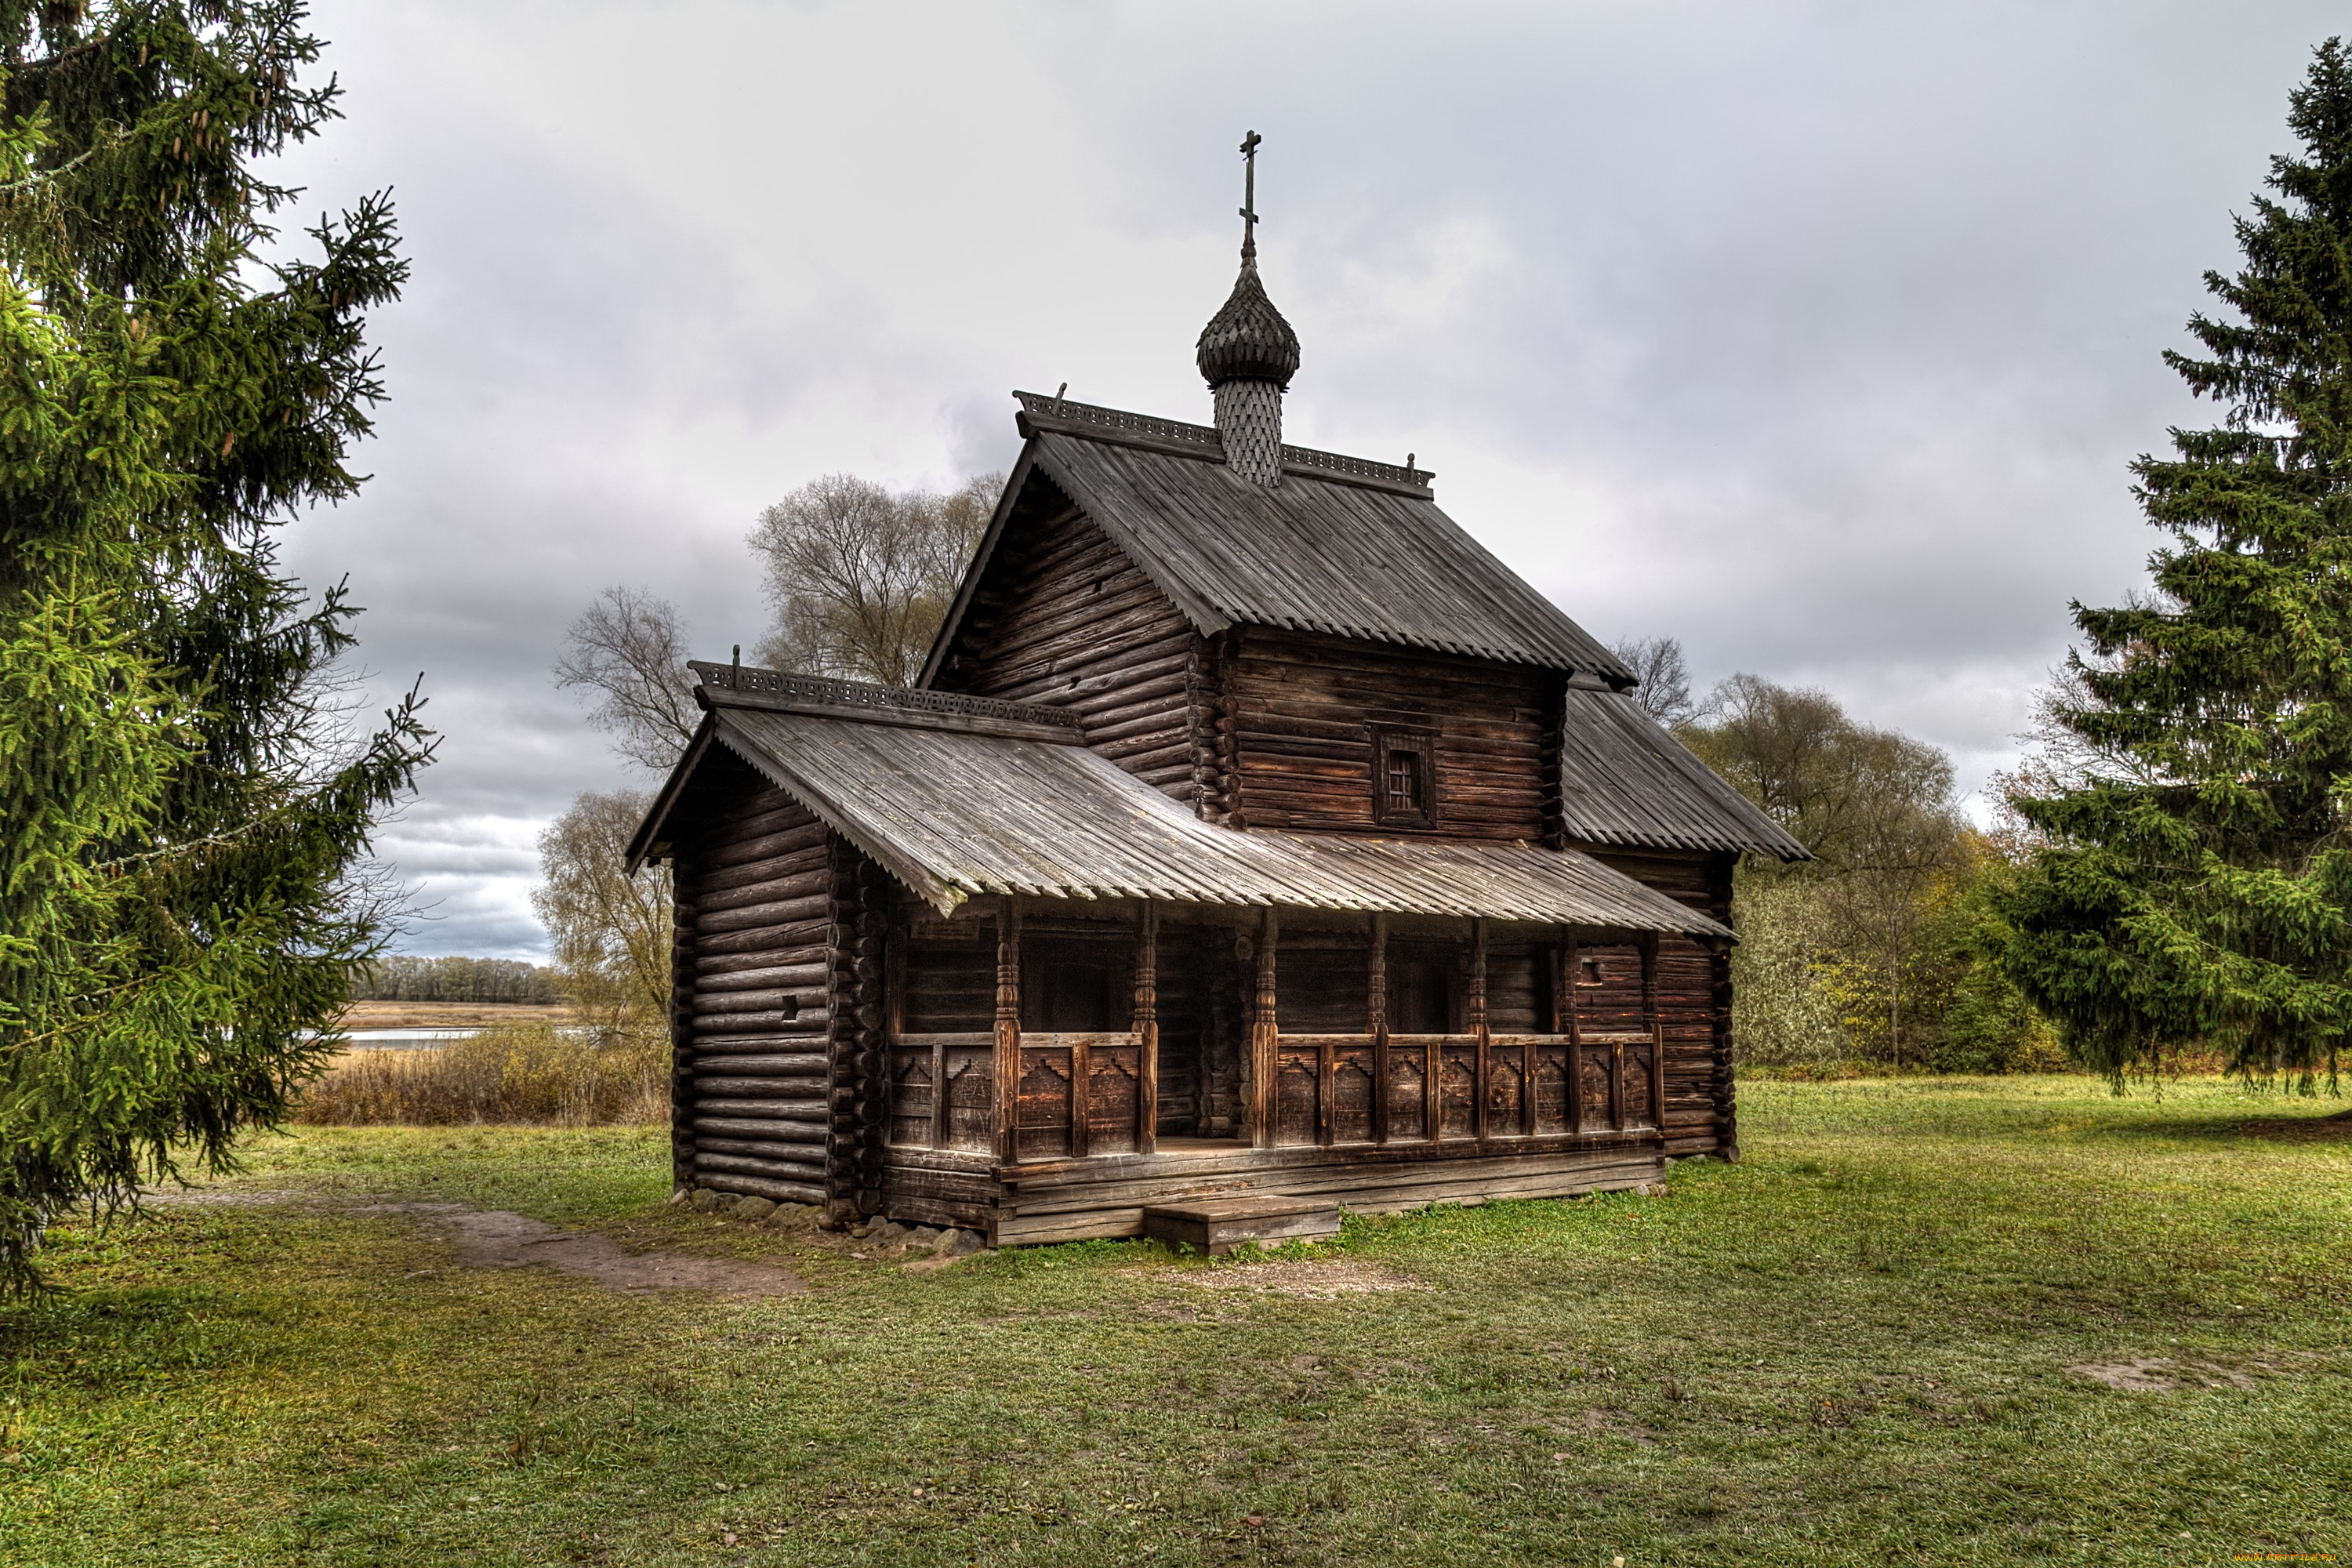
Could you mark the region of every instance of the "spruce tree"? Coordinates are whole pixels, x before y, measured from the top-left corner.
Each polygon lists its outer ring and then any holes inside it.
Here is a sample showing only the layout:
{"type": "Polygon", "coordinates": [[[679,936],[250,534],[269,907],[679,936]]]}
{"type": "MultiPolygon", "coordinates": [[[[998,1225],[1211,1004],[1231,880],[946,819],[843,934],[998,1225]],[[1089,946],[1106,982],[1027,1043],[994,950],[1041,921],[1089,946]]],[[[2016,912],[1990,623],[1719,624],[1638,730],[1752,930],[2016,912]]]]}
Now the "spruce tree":
{"type": "Polygon", "coordinates": [[[2235,226],[2243,266],[2204,280],[2227,312],[2192,317],[2189,330],[2203,353],[2166,355],[2191,390],[2224,410],[2213,427],[2171,431],[2172,455],[2137,461],[2137,499],[2164,542],[2150,556],[2152,590],[2116,608],[2074,607],[2081,637],[2055,710],[2074,764],[2011,799],[2042,844],[2016,884],[2000,897],[2004,964],[2084,1061],[2119,1076],[2177,1047],[2217,1046],[2247,1075],[2335,1073],[2352,1008],[2352,55],[2336,39],[2319,47],[2287,117],[2301,153],[2273,159],[2267,187],[2235,226]]]}
{"type": "Polygon", "coordinates": [[[71,1205],[110,1209],[184,1168],[223,1168],[240,1133],[281,1121],[293,1092],[319,1066],[353,963],[381,946],[382,912],[353,891],[373,820],[407,791],[431,750],[412,695],[371,734],[348,729],[330,667],[351,641],[353,610],[340,587],[313,600],[278,568],[274,531],[302,509],[351,497],[360,479],[345,464],[383,389],[363,331],[368,309],[394,297],[404,276],[387,202],[375,197],[298,240],[280,237],[271,218],[298,195],[266,179],[263,162],[335,116],[336,84],[306,79],[320,51],[297,0],[0,1],[0,1290],[33,1284],[32,1255],[48,1221],[71,1205]]]}

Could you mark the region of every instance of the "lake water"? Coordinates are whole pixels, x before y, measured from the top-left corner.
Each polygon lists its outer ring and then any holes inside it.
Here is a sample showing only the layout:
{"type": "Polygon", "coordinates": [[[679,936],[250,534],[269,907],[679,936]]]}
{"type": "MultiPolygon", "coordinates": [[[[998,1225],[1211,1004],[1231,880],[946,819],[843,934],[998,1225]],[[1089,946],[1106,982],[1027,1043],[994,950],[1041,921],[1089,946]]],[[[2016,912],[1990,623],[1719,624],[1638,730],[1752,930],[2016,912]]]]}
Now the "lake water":
{"type": "Polygon", "coordinates": [[[347,1037],[350,1047],[356,1049],[407,1049],[431,1047],[473,1037],[485,1031],[478,1027],[411,1027],[358,1030],[352,1031],[347,1037]]]}

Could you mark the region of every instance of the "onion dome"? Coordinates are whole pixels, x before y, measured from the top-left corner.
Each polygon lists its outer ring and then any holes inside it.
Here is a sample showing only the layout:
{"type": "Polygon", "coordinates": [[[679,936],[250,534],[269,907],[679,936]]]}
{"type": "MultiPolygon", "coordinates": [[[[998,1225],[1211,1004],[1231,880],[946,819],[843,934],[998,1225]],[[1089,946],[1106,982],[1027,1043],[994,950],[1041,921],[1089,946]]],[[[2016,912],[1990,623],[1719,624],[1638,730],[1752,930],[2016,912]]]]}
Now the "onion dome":
{"type": "Polygon", "coordinates": [[[1239,277],[1229,299],[1206,325],[1198,342],[1196,364],[1212,390],[1235,381],[1262,381],[1286,389],[1300,365],[1300,348],[1295,331],[1268,298],[1260,282],[1253,245],[1245,247],[1239,277]]]}

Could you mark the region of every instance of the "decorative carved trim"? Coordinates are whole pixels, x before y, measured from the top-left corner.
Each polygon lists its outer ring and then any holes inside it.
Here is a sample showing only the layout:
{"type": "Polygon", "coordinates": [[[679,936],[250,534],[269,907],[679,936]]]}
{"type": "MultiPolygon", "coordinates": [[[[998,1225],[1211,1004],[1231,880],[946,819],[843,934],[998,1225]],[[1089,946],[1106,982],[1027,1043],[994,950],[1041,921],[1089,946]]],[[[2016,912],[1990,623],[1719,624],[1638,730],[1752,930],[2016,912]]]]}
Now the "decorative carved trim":
{"type": "MultiPolygon", "coordinates": [[[[1031,393],[1014,393],[1025,415],[1067,426],[1088,426],[1202,449],[1204,455],[1223,456],[1223,442],[1215,427],[1162,418],[1031,393]]],[[[1433,471],[1285,444],[1280,447],[1283,465],[1390,484],[1426,488],[1435,476],[1433,471]]]]}
{"type": "Polygon", "coordinates": [[[1218,431],[1213,427],[1018,391],[1013,394],[1027,415],[1073,425],[1090,425],[1202,447],[1221,454],[1223,444],[1218,431]]]}

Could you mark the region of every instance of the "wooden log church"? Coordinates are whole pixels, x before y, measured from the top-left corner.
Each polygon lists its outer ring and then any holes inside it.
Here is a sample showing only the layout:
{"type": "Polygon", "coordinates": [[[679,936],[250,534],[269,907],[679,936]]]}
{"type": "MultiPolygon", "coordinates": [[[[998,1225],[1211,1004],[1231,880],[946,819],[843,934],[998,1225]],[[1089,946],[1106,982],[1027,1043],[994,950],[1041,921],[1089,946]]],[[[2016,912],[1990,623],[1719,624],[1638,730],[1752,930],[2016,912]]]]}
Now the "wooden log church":
{"type": "Polygon", "coordinates": [[[631,846],[632,861],[667,860],[676,884],[673,1135],[678,1184],[823,1205],[831,1224],[868,1216],[979,1228],[996,1245],[1151,1233],[1210,1243],[1328,1230],[1337,1212],[1627,1188],[1658,1180],[1667,1157],[1736,1152],[1728,968],[1730,869],[1743,852],[1798,859],[1802,848],[1641,711],[1628,668],[1439,510],[1430,471],[1283,444],[1282,399],[1300,361],[1297,339],[1261,287],[1246,207],[1241,277],[1197,343],[1215,413],[1208,426],[1018,393],[1022,455],[913,689],[697,662],[703,721],[631,846]]]}

